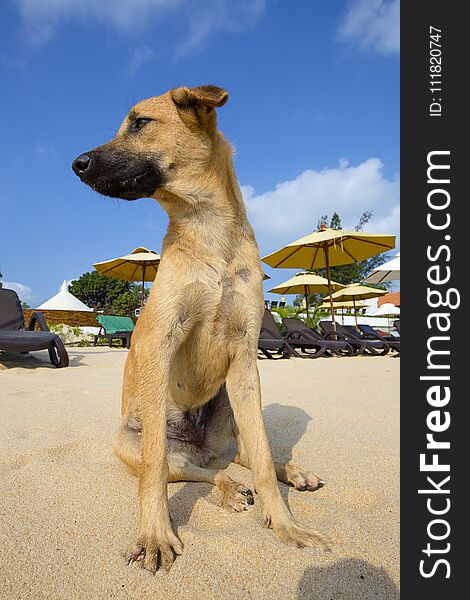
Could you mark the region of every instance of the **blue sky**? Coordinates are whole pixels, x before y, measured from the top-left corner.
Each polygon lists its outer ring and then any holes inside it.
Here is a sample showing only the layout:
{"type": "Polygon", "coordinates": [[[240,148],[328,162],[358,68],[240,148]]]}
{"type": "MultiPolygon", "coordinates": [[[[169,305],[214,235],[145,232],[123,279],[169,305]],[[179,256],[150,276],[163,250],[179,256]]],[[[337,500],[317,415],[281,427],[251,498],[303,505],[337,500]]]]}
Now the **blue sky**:
{"type": "MultiPolygon", "coordinates": [[[[236,148],[235,165],[262,255],[273,251],[314,229],[321,214],[339,211],[345,228],[353,227],[365,209],[374,212],[368,231],[399,234],[399,47],[398,0],[298,0],[204,0],[8,0],[0,6],[0,104],[3,117],[0,151],[0,269],[5,284],[18,290],[24,300],[35,306],[57,292],[62,280],[74,278],[92,269],[92,263],[125,254],[141,244],[159,252],[167,224],[166,214],[153,199],[127,203],[98,196],[81,183],[69,167],[75,156],[113,137],[132,103],[182,85],[214,84],[227,88],[231,99],[219,112],[219,127],[236,148]]],[[[265,269],[272,277],[266,289],[290,277],[292,271],[265,269]]]]}

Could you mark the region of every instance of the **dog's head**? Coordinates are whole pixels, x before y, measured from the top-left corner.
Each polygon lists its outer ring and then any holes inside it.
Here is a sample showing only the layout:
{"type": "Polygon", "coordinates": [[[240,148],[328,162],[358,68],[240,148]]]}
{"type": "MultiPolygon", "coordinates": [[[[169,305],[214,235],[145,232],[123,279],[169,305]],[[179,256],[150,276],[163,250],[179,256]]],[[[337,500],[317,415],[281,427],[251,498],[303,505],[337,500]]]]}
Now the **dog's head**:
{"type": "Polygon", "coordinates": [[[73,161],[72,168],[82,181],[101,194],[128,200],[154,196],[159,190],[178,187],[178,179],[189,181],[197,166],[203,167],[210,159],[213,140],[216,130],[216,119],[215,108],[224,105],[228,98],[228,93],[223,89],[212,85],[193,88],[183,87],[171,90],[163,95],[142,101],[130,110],[114,139],[107,143],[81,155],[73,161]]]}

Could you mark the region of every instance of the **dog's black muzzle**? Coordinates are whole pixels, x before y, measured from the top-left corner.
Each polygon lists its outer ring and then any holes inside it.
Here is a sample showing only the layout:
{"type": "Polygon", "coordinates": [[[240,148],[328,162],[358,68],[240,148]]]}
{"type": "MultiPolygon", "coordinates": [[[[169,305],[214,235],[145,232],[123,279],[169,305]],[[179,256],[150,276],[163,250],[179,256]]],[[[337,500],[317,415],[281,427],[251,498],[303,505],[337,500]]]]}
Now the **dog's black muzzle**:
{"type": "Polygon", "coordinates": [[[131,200],[153,196],[156,190],[164,184],[164,176],[156,158],[143,157],[137,154],[116,150],[104,150],[96,149],[81,155],[73,161],[72,168],[75,173],[82,181],[101,194],[122,199],[131,200]]]}

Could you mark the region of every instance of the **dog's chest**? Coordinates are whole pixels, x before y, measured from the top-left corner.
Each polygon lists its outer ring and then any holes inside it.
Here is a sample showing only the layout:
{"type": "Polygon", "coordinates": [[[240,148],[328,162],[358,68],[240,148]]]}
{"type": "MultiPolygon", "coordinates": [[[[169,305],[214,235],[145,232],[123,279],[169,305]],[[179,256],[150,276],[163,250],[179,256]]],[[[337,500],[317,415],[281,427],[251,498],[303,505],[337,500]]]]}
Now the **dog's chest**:
{"type": "Polygon", "coordinates": [[[167,419],[167,433],[168,439],[186,443],[200,447],[203,445],[205,438],[213,416],[214,408],[214,402],[213,400],[196,409],[183,411],[173,410],[168,412],[167,419]]]}
{"type": "Polygon", "coordinates": [[[183,344],[177,353],[171,371],[171,383],[172,397],[175,404],[182,409],[189,409],[200,406],[211,399],[217,392],[225,380],[229,364],[228,350],[222,331],[215,331],[208,328],[193,332],[183,344]]]}

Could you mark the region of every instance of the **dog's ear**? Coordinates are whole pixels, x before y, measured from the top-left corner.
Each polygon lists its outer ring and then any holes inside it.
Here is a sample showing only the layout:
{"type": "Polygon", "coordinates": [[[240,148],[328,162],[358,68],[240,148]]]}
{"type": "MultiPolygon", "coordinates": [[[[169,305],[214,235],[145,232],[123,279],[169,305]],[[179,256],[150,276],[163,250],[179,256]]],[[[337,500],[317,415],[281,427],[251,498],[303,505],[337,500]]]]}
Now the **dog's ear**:
{"type": "Polygon", "coordinates": [[[228,99],[228,93],[225,89],[211,85],[206,85],[192,88],[182,87],[171,90],[172,99],[178,106],[185,107],[189,107],[199,103],[207,107],[214,108],[223,106],[228,99]]]}
{"type": "Polygon", "coordinates": [[[228,93],[225,89],[215,86],[207,85],[192,88],[182,87],[171,90],[171,96],[174,102],[179,109],[193,109],[197,117],[198,123],[210,132],[214,131],[216,127],[216,117],[214,108],[222,107],[228,100],[228,93]]]}

